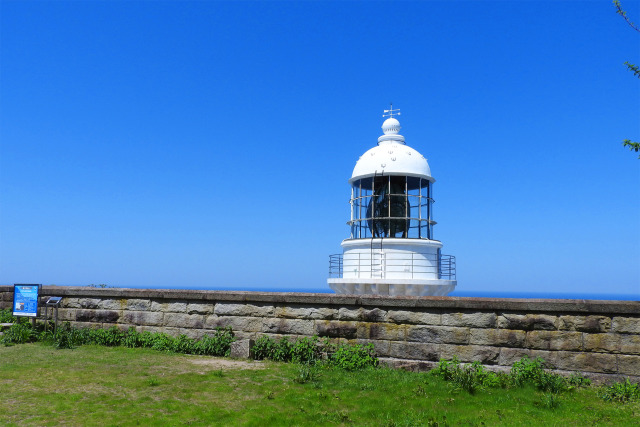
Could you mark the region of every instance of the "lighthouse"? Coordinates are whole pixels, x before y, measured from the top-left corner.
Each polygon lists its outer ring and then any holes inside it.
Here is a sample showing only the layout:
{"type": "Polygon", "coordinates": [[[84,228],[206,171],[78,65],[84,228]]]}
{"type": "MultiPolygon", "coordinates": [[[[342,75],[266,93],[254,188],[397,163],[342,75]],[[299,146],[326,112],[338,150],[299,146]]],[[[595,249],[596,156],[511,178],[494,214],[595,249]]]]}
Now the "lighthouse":
{"type": "Polygon", "coordinates": [[[400,133],[399,110],[391,108],[384,111],[383,118],[388,117],[382,124],[383,135],[379,137],[377,145],[364,153],[356,163],[349,183],[351,187],[350,210],[350,236],[341,243],[343,254],[330,255],[329,287],[337,293],[346,294],[404,295],[423,296],[443,296],[453,291],[456,285],[455,256],[442,254],[442,242],[434,238],[433,200],[433,187],[435,182],[426,158],[405,143],[405,139],[400,133]]]}

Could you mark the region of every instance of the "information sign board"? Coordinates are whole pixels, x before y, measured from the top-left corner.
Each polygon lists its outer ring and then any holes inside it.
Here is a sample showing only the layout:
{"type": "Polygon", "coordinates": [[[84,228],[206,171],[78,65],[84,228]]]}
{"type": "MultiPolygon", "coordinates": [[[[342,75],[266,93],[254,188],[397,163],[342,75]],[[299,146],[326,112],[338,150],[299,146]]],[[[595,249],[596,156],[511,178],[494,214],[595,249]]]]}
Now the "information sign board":
{"type": "Polygon", "coordinates": [[[20,316],[37,317],[38,305],[38,300],[40,285],[38,284],[14,284],[13,313],[14,316],[20,316]]]}

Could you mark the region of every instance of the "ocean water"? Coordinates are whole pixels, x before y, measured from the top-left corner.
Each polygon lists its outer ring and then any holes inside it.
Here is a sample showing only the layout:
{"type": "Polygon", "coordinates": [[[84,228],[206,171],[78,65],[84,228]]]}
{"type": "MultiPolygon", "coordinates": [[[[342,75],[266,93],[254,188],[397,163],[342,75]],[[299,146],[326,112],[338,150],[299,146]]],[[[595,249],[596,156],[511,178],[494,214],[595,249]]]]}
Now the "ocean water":
{"type": "MultiPolygon", "coordinates": [[[[493,291],[472,291],[456,290],[448,296],[459,297],[503,298],[532,299],[578,299],[601,300],[617,300],[640,301],[640,294],[617,294],[595,293],[559,292],[550,293],[532,292],[515,292],[493,291]]],[[[293,288],[261,287],[233,288],[214,287],[208,288],[198,288],[198,290],[215,290],[238,291],[275,292],[291,292],[314,293],[322,293],[333,294],[334,292],[328,287],[299,289],[293,288]]]]}
{"type": "MultiPolygon", "coordinates": [[[[456,290],[448,296],[460,297],[501,298],[534,299],[577,299],[600,300],[615,300],[640,301],[640,293],[636,294],[589,293],[571,292],[555,292],[551,293],[535,292],[516,292],[494,291],[474,291],[456,290]]],[[[154,289],[183,289],[206,290],[231,291],[279,292],[323,293],[330,294],[335,293],[329,287],[309,288],[273,287],[214,287],[175,288],[173,287],[154,287],[154,289]]],[[[126,288],[143,288],[138,286],[109,286],[107,287],[126,288]]],[[[67,285],[70,286],[84,286],[82,285],[67,285]]]]}

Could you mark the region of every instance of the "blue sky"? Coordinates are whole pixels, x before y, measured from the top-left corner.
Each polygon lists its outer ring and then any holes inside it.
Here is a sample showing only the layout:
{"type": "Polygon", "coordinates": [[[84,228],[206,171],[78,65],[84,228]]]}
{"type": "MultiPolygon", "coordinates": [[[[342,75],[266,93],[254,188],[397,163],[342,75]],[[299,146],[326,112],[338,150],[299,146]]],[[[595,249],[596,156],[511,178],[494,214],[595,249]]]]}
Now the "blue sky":
{"type": "MultiPolygon", "coordinates": [[[[435,237],[444,243],[443,252],[457,256],[459,290],[640,294],[640,160],[620,144],[623,139],[640,140],[640,82],[622,63],[640,63],[640,37],[617,14],[609,1],[247,2],[3,1],[1,5],[0,73],[0,282],[82,285],[103,283],[121,287],[313,289],[326,287],[329,254],[341,252],[340,241],[348,236],[348,179],[359,156],[378,142],[383,111],[390,101],[403,112],[400,119],[407,142],[428,158],[435,179],[435,237]]],[[[623,1],[630,18],[640,23],[640,1],[623,1]]]]}

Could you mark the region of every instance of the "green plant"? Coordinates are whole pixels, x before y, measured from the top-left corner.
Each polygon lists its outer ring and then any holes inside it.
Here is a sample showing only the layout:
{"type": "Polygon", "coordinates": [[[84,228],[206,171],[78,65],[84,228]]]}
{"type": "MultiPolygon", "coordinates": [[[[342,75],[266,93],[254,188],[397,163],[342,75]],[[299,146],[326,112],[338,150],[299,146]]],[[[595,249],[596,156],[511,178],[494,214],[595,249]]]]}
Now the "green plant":
{"type": "Polygon", "coordinates": [[[554,409],[558,407],[559,405],[559,398],[557,393],[553,392],[549,393],[547,393],[543,394],[541,402],[543,407],[544,407],[548,409],[554,409]]]}
{"type": "Polygon", "coordinates": [[[255,361],[256,360],[270,359],[273,353],[273,350],[275,346],[275,341],[271,338],[265,335],[262,335],[256,340],[252,349],[255,361]]]}
{"type": "Polygon", "coordinates": [[[513,363],[511,370],[511,375],[514,385],[521,386],[529,382],[535,384],[542,373],[544,368],[544,361],[542,358],[530,359],[526,355],[519,360],[513,363]]]}
{"type": "Polygon", "coordinates": [[[294,380],[296,382],[302,384],[312,381],[316,381],[319,378],[320,374],[316,365],[306,364],[299,364],[294,380]]]}
{"type": "Polygon", "coordinates": [[[172,347],[172,351],[179,353],[193,353],[194,345],[194,340],[190,338],[183,334],[182,334],[173,340],[172,347]]]}
{"type": "Polygon", "coordinates": [[[88,329],[78,329],[70,326],[69,322],[65,322],[56,332],[53,336],[52,342],[55,348],[60,349],[71,349],[81,345],[93,342],[93,331],[88,329]]]}
{"type": "Polygon", "coordinates": [[[314,363],[321,358],[321,349],[319,346],[319,340],[317,336],[314,336],[310,338],[300,338],[296,340],[291,348],[291,361],[298,363],[314,363]]]}
{"type": "Polygon", "coordinates": [[[13,323],[17,321],[17,317],[13,316],[11,311],[7,309],[3,309],[1,310],[0,311],[0,323],[13,323]]]}
{"type": "Polygon", "coordinates": [[[363,346],[358,344],[354,345],[343,344],[338,346],[333,354],[329,358],[329,363],[334,366],[347,370],[354,370],[378,366],[378,358],[375,356],[373,344],[370,343],[363,346]]]}
{"type": "Polygon", "coordinates": [[[231,343],[235,341],[234,333],[230,327],[223,328],[219,327],[215,331],[213,336],[205,335],[198,341],[193,344],[193,353],[198,354],[216,356],[224,356],[228,357],[230,354],[231,343]]]}
{"type": "Polygon", "coordinates": [[[623,382],[617,382],[609,386],[601,388],[598,394],[603,400],[622,403],[640,400],[640,384],[630,382],[628,378],[623,382]]]}
{"type": "Polygon", "coordinates": [[[38,336],[37,332],[33,329],[29,323],[14,323],[10,328],[6,330],[0,339],[0,342],[5,345],[19,344],[31,342],[36,341],[38,336]]]}
{"type": "Polygon", "coordinates": [[[483,365],[476,361],[470,364],[465,365],[461,365],[456,356],[450,361],[440,360],[437,367],[430,372],[430,375],[434,375],[438,376],[446,381],[450,381],[456,389],[461,389],[473,394],[479,389],[484,388],[505,387],[509,381],[504,374],[497,374],[486,370],[483,365]]]}
{"type": "Polygon", "coordinates": [[[151,345],[150,348],[159,351],[172,351],[174,347],[173,342],[174,342],[174,338],[164,333],[156,333],[152,335],[151,345]]]}
{"type": "Polygon", "coordinates": [[[572,387],[587,387],[591,385],[591,380],[583,376],[583,375],[579,373],[575,373],[570,375],[570,376],[566,378],[567,383],[572,387]]]}
{"type": "Polygon", "coordinates": [[[536,380],[535,384],[537,388],[545,392],[549,392],[557,394],[557,393],[568,390],[568,384],[564,377],[545,371],[543,371],[536,380]]]}
{"type": "Polygon", "coordinates": [[[92,330],[91,341],[98,345],[109,346],[119,346],[125,335],[125,334],[116,327],[114,326],[108,329],[98,329],[92,330]]]}
{"type": "Polygon", "coordinates": [[[272,354],[270,358],[275,361],[286,362],[291,361],[291,355],[292,345],[290,341],[289,341],[287,337],[282,337],[276,344],[273,349],[272,354]]]}

